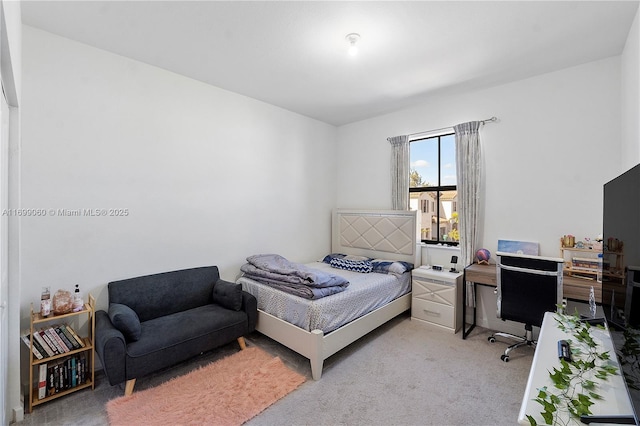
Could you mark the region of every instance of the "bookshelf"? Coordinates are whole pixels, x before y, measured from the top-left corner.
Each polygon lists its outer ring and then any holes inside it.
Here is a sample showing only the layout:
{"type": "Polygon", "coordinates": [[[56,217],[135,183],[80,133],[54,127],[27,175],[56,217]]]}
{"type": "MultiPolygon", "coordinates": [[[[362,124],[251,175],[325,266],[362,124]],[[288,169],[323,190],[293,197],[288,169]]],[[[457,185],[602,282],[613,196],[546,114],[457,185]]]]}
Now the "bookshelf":
{"type": "Polygon", "coordinates": [[[561,257],[565,260],[564,270],[566,275],[595,281],[600,272],[604,279],[624,281],[623,258],[623,254],[621,250],[616,252],[610,251],[593,250],[588,248],[566,247],[560,246],[561,257]],[[598,253],[602,254],[602,259],[598,260],[598,253]]]}
{"type": "MultiPolygon", "coordinates": [[[[95,298],[89,294],[88,301],[80,311],[59,315],[51,315],[47,317],[42,317],[39,312],[34,312],[32,304],[30,311],[29,350],[29,401],[28,412],[32,412],[33,407],[86,388],[94,389],[94,360],[95,330],[95,298]],[[42,330],[55,329],[52,325],[63,325],[69,332],[69,322],[84,315],[88,316],[88,336],[78,336],[85,345],[78,348],[65,351],[58,350],[58,353],[48,354],[41,359],[34,354],[34,333],[38,333],[42,330]],[[64,369],[71,368],[67,373],[67,380],[50,382],[49,374],[54,373],[56,365],[59,370],[54,378],[59,377],[64,369]],[[39,385],[41,381],[41,372],[44,368],[46,381],[44,396],[39,392],[39,385]],[[80,376],[80,366],[84,367],[84,377],[80,376]],[[71,374],[75,369],[77,376],[71,374]],[[38,380],[37,384],[34,379],[38,380]]],[[[36,351],[39,344],[36,338],[36,351]]]]}

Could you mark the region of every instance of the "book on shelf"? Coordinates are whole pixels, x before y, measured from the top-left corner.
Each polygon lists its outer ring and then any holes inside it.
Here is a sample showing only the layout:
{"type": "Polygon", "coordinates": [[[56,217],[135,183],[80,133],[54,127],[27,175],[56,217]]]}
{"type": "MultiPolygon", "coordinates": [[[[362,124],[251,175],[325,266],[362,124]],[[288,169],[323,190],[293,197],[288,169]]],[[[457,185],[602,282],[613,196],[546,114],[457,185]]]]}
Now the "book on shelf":
{"type": "MultiPolygon", "coordinates": [[[[40,344],[37,340],[33,339],[32,342],[32,343],[34,347],[33,349],[36,349],[42,356],[42,358],[38,358],[39,359],[43,359],[48,357],[49,356],[47,352],[45,350],[40,344]]],[[[34,354],[38,357],[36,353],[34,351],[34,354]]],[[[29,339],[29,336],[27,336],[27,339],[29,339]]]]}
{"type": "Polygon", "coordinates": [[[47,367],[47,387],[46,391],[48,396],[54,395],[55,393],[55,369],[54,364],[48,364],[47,367]]]}
{"type": "Polygon", "coordinates": [[[62,353],[58,346],[46,329],[40,329],[39,332],[42,338],[46,341],[49,346],[53,351],[55,355],[62,353]]]}
{"type": "Polygon", "coordinates": [[[39,364],[38,390],[38,399],[42,399],[46,397],[47,373],[47,363],[39,364]]]}
{"type": "Polygon", "coordinates": [[[33,334],[34,340],[34,342],[38,342],[45,352],[46,352],[47,356],[51,356],[55,355],[55,353],[41,335],[39,331],[35,330],[33,334]]]}
{"type": "Polygon", "coordinates": [[[66,334],[65,335],[64,328],[60,325],[56,325],[52,327],[56,332],[66,347],[70,350],[74,350],[78,348],[79,346],[75,340],[76,339],[72,339],[73,341],[74,342],[70,341],[66,334]]]}
{"type": "Polygon", "coordinates": [[[71,328],[67,325],[62,323],[59,327],[59,328],[69,342],[73,347],[74,350],[79,349],[83,347],[76,339],[71,332],[71,328]]]}
{"type": "Polygon", "coordinates": [[[56,342],[56,343],[61,351],[61,353],[65,353],[70,351],[70,350],[62,339],[59,335],[56,330],[56,329],[52,326],[47,329],[47,330],[51,335],[56,342]]]}
{"type": "Polygon", "coordinates": [[[37,359],[42,359],[45,357],[37,346],[35,340],[33,347],[31,344],[30,337],[27,331],[21,335],[21,339],[26,346],[31,349],[34,355],[37,359]]]}
{"type": "Polygon", "coordinates": [[[70,334],[71,334],[81,347],[85,347],[85,343],[83,339],[68,325],[65,325],[65,327],[70,334]]]}
{"type": "Polygon", "coordinates": [[[46,365],[45,371],[46,376],[45,380],[46,386],[45,394],[50,396],[65,390],[74,388],[85,383],[87,377],[87,367],[85,354],[75,354],[53,362],[46,365]]]}
{"type": "Polygon", "coordinates": [[[75,387],[77,384],[77,360],[75,357],[71,358],[71,387],[75,387]]]}

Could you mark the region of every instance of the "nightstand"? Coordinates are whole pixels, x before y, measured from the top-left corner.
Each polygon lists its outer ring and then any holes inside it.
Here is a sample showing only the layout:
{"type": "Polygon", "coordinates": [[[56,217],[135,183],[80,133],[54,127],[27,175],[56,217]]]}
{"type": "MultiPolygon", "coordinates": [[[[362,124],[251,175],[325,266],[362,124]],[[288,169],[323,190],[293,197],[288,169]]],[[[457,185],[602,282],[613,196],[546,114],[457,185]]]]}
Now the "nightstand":
{"type": "Polygon", "coordinates": [[[462,324],[462,311],[459,306],[462,301],[462,282],[463,272],[452,273],[447,270],[439,271],[423,268],[417,268],[412,271],[412,294],[411,319],[424,324],[455,333],[459,330],[462,324]]]}

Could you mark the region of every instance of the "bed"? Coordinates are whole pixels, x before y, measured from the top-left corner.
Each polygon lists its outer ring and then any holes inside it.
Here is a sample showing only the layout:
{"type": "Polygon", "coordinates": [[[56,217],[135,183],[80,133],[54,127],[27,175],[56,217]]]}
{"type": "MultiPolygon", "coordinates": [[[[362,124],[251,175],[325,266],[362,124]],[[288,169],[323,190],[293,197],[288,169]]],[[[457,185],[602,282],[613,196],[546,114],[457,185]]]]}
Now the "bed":
{"type": "MultiPolygon", "coordinates": [[[[411,286],[410,271],[398,276],[375,273],[365,274],[334,269],[324,263],[307,264],[318,269],[330,269],[350,280],[350,286],[343,292],[315,300],[306,300],[280,292],[246,277],[240,277],[238,281],[246,291],[256,295],[258,302],[258,318],[256,330],[309,359],[314,380],[320,379],[324,360],[386,322],[409,309],[411,305],[411,286]],[[398,284],[393,286],[394,290],[375,300],[368,300],[369,295],[382,292],[367,290],[361,280],[370,280],[381,289],[390,278],[398,280],[398,284]],[[286,317],[276,307],[286,305],[294,306],[292,298],[302,303],[297,312],[286,317]],[[349,312],[357,314],[351,318],[347,317],[334,321],[340,315],[334,306],[350,307],[349,312]],[[317,317],[319,312],[325,316],[317,317]]],[[[332,253],[337,253],[413,263],[418,259],[416,241],[416,211],[364,210],[337,209],[332,212],[332,253]]]]}

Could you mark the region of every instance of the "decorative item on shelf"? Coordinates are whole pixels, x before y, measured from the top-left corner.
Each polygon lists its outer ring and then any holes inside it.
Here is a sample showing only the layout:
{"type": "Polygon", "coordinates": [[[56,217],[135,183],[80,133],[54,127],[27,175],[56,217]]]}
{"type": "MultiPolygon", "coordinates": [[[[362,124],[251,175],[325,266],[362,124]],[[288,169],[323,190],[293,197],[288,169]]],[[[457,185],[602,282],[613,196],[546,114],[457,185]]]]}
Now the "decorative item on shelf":
{"type": "Polygon", "coordinates": [[[73,298],[70,292],[65,290],[59,289],[55,294],[53,298],[53,311],[54,315],[60,315],[72,312],[73,304],[73,298]]]}
{"type": "Polygon", "coordinates": [[[537,256],[539,253],[539,244],[536,242],[525,241],[515,240],[510,240],[498,239],[497,252],[504,252],[518,254],[532,255],[537,256]]]}
{"type": "Polygon", "coordinates": [[[560,238],[561,246],[570,248],[575,246],[575,237],[572,235],[568,234],[560,238]]]}
{"type": "Polygon", "coordinates": [[[43,290],[41,296],[40,313],[42,317],[48,317],[51,313],[51,307],[50,288],[48,287],[43,287],[43,290]]]}
{"type": "Polygon", "coordinates": [[[599,234],[595,239],[595,240],[592,245],[592,248],[595,250],[602,251],[603,249],[603,238],[602,234],[599,234]]]}
{"type": "Polygon", "coordinates": [[[614,252],[622,251],[623,247],[623,242],[617,239],[618,238],[613,238],[609,237],[607,241],[607,247],[609,251],[614,252]]]}
{"type": "Polygon", "coordinates": [[[489,263],[490,255],[490,251],[486,249],[482,248],[481,248],[476,251],[476,255],[477,263],[480,264],[484,264],[488,265],[489,263]]]}
{"type": "Polygon", "coordinates": [[[79,286],[77,283],[75,286],[73,302],[73,312],[77,312],[81,311],[84,307],[84,302],[79,290],[79,286]]]}

